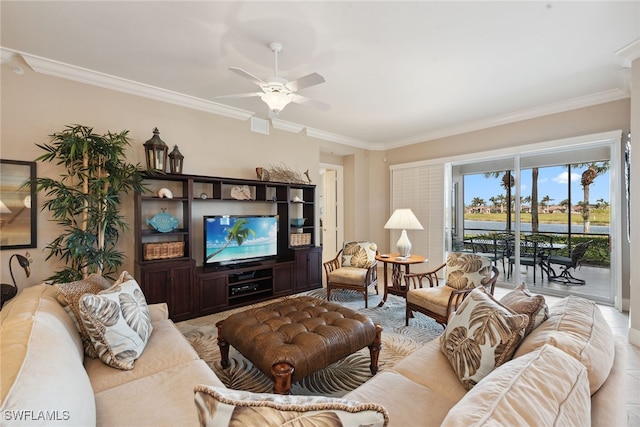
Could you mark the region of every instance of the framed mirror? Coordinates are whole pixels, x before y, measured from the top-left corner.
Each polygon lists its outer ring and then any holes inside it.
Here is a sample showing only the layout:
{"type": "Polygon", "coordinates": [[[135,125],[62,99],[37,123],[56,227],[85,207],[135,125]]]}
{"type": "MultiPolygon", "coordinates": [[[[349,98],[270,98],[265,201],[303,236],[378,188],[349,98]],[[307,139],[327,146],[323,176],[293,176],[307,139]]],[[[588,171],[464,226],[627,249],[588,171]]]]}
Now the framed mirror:
{"type": "Polygon", "coordinates": [[[37,207],[35,185],[31,184],[36,179],[36,163],[34,162],[0,159],[0,249],[36,248],[37,244],[37,207]]]}

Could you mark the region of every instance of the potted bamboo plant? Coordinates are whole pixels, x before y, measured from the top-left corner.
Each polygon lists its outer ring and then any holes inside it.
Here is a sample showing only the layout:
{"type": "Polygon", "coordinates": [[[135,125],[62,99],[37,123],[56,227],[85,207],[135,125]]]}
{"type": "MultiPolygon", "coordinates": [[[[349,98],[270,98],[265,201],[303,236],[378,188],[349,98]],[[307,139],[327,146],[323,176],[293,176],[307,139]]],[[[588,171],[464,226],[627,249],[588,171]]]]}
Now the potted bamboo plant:
{"type": "Polygon", "coordinates": [[[68,125],[60,132],[52,134],[49,144],[35,144],[46,152],[35,161],[54,162],[65,169],[58,179],[43,177],[36,178],[36,190],[47,195],[42,210],[48,209],[52,214],[53,219],[62,229],[62,233],[45,247],[49,252],[47,259],[57,257],[67,265],[47,279],[54,283],[62,283],[82,279],[93,273],[111,277],[123,263],[124,254],[115,247],[121,233],[127,230],[127,222],[120,213],[120,195],[135,191],[144,192],[143,171],[139,164],[126,163],[125,148],[131,144],[127,130],[117,133],[96,134],[91,127],[80,125],[68,125]]]}

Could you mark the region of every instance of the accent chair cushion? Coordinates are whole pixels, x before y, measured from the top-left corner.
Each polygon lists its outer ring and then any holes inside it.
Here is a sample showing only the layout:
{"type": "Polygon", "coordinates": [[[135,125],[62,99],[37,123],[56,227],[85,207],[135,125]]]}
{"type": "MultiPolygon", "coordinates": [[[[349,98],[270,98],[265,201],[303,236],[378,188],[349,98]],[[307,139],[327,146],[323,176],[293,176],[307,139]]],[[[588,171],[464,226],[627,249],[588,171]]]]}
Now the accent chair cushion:
{"type": "Polygon", "coordinates": [[[344,245],[342,255],[342,267],[368,268],[373,264],[377,250],[377,246],[374,242],[362,241],[354,241],[350,242],[345,242],[344,245]]]}
{"type": "Polygon", "coordinates": [[[528,319],[526,315],[517,314],[495,300],[482,286],[472,290],[451,317],[440,340],[441,350],[447,358],[465,388],[469,390],[497,367],[510,360],[517,346],[523,338],[528,319]]]}
{"type": "Polygon", "coordinates": [[[453,252],[448,255],[446,263],[446,285],[456,289],[468,289],[483,285],[489,281],[491,277],[491,263],[489,259],[475,254],[467,253],[459,253],[453,252]]]}
{"type": "Polygon", "coordinates": [[[608,377],[612,367],[615,353],[614,334],[595,302],[577,296],[569,296],[552,305],[549,310],[549,318],[525,338],[515,353],[514,358],[520,357],[544,345],[549,344],[562,350],[579,361],[586,367],[589,381],[590,389],[592,395],[599,389],[608,377]]]}
{"type": "Polygon", "coordinates": [[[152,332],[152,328],[149,311],[145,298],[137,282],[133,279],[120,283],[116,283],[110,288],[95,295],[85,294],[80,301],[80,316],[95,348],[99,358],[105,363],[116,368],[126,370],[133,369],[134,362],[142,353],[152,332]]]}
{"type": "Polygon", "coordinates": [[[365,283],[367,272],[367,270],[362,268],[348,267],[341,267],[335,270],[334,270],[329,273],[329,281],[333,283],[347,284],[356,285],[362,285],[365,283]]]}
{"type": "Polygon", "coordinates": [[[547,345],[497,368],[472,389],[451,409],[442,423],[444,427],[489,425],[494,426],[586,426],[591,425],[591,401],[586,371],[584,366],[557,348],[547,345]]]}
{"type": "Polygon", "coordinates": [[[525,283],[523,283],[510,291],[501,298],[500,302],[517,313],[527,315],[529,319],[525,333],[525,337],[530,333],[549,317],[549,310],[543,295],[533,295],[528,289],[525,283]]]}
{"type": "Polygon", "coordinates": [[[408,290],[406,297],[408,302],[417,305],[442,316],[446,316],[449,299],[455,289],[448,286],[440,286],[436,287],[429,287],[413,289],[408,290]]]}
{"type": "Polygon", "coordinates": [[[85,294],[96,294],[111,287],[111,283],[107,279],[100,275],[96,274],[91,274],[85,279],[68,283],[54,284],[57,294],[57,299],[70,317],[78,330],[82,340],[85,353],[88,357],[97,358],[97,353],[91,341],[89,334],[80,318],[80,312],[79,305],[81,297],[85,294]]]}
{"type": "Polygon", "coordinates": [[[195,388],[195,401],[201,426],[215,427],[222,426],[305,426],[375,426],[382,427],[388,424],[388,415],[385,407],[372,403],[362,403],[345,399],[316,396],[301,396],[254,393],[198,384],[195,388]]]}

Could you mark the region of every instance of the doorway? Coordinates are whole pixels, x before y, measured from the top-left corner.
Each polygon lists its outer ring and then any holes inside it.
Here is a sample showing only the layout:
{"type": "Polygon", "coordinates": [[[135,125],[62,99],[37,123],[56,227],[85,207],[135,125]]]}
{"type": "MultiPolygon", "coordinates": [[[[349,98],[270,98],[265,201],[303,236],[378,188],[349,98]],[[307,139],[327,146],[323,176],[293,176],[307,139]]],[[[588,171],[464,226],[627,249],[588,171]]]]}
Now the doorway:
{"type": "Polygon", "coordinates": [[[342,247],[344,236],[344,230],[343,169],[342,165],[321,164],[320,169],[319,201],[320,235],[321,240],[320,243],[323,249],[323,262],[333,259],[342,247]]]}

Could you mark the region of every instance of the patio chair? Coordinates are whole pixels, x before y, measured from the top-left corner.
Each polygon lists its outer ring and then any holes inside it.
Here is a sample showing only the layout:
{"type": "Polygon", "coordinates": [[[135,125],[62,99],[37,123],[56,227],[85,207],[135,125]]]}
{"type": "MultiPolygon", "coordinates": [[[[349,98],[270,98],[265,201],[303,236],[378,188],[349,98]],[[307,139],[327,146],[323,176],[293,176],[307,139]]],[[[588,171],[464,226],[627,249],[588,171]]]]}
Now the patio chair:
{"type": "Polygon", "coordinates": [[[494,234],[476,237],[469,240],[472,248],[472,252],[480,256],[483,256],[491,260],[493,264],[497,266],[499,260],[502,263],[503,273],[506,274],[505,259],[511,257],[512,248],[513,234],[507,233],[497,233],[499,234],[494,234]]]}
{"type": "MultiPolygon", "coordinates": [[[[544,270],[546,259],[548,258],[550,249],[553,247],[553,240],[552,236],[537,234],[525,236],[520,242],[520,265],[523,265],[527,267],[533,267],[533,283],[536,284],[536,271],[538,266],[540,266],[541,276],[542,281],[544,278],[544,270]]],[[[509,257],[509,267],[508,278],[511,276],[516,259],[515,253],[513,251],[509,257]]]]}
{"type": "Polygon", "coordinates": [[[455,311],[465,298],[475,287],[484,286],[488,293],[493,295],[499,271],[487,258],[470,253],[459,253],[453,252],[448,255],[446,263],[429,272],[404,274],[407,286],[405,323],[408,327],[409,319],[415,310],[433,318],[445,328],[451,314],[455,311]],[[446,279],[439,279],[437,273],[444,271],[446,279]]]}
{"type": "Polygon", "coordinates": [[[570,269],[575,270],[580,267],[581,262],[593,240],[580,243],[574,246],[570,253],[570,257],[558,256],[553,255],[548,258],[549,270],[551,274],[548,278],[551,281],[561,283],[567,285],[584,285],[587,281],[575,277],[571,274],[570,269]],[[561,266],[561,270],[560,274],[556,275],[552,267],[553,263],[561,266]]]}
{"type": "Polygon", "coordinates": [[[353,241],[343,243],[343,249],[340,250],[334,259],[324,263],[327,283],[327,300],[330,299],[332,289],[345,289],[354,290],[364,294],[365,308],[368,308],[368,288],[375,285],[376,293],[379,295],[377,275],[377,261],[374,256],[378,255],[377,245],[374,242],[362,241],[357,242],[353,241]]]}

